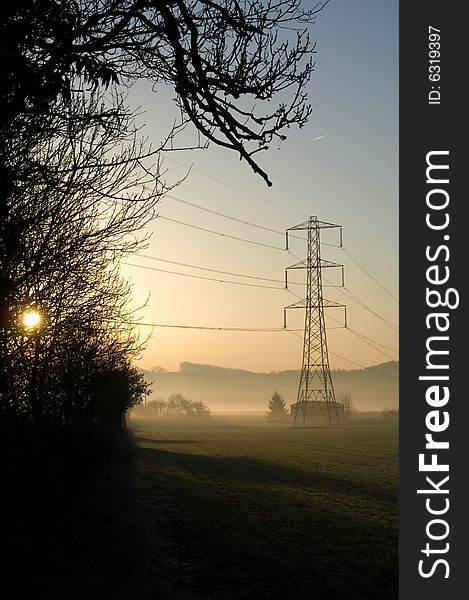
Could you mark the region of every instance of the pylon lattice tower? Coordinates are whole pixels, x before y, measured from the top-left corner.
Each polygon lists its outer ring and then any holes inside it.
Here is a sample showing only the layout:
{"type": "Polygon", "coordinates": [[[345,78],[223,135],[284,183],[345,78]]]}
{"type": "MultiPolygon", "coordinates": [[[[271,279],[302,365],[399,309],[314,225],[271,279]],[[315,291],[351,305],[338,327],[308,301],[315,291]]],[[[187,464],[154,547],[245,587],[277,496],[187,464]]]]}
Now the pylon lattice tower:
{"type": "Polygon", "coordinates": [[[305,298],[288,306],[284,310],[284,325],[286,329],[286,309],[300,308],[305,309],[305,318],[303,352],[302,366],[294,415],[293,427],[306,427],[308,423],[308,418],[314,409],[325,405],[328,425],[340,424],[333,383],[330,371],[325,324],[325,308],[346,306],[323,298],[322,269],[337,267],[341,268],[343,287],[343,265],[326,260],[321,258],[320,239],[320,233],[321,229],[339,228],[339,247],[342,247],[342,231],[341,226],[317,220],[317,216],[313,216],[307,221],[286,230],[286,247],[288,251],[288,231],[307,230],[307,258],[287,268],[285,272],[285,286],[288,290],[288,269],[306,269],[306,277],[307,289],[305,298]]]}

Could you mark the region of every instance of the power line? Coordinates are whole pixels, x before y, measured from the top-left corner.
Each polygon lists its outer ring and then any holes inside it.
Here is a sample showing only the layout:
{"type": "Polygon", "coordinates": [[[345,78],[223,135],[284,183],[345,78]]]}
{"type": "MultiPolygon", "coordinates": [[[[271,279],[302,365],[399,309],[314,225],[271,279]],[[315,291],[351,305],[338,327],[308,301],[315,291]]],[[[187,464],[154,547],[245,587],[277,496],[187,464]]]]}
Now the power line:
{"type": "Polygon", "coordinates": [[[360,261],[357,257],[352,255],[352,254],[348,248],[345,248],[346,252],[358,262],[360,263],[367,268],[368,271],[373,274],[388,288],[393,291],[397,294],[398,290],[387,282],[375,271],[368,266],[366,267],[363,263],[363,261],[360,261]]]}
{"type": "Polygon", "coordinates": [[[347,250],[343,245],[341,249],[351,258],[353,262],[373,280],[383,291],[395,301],[399,304],[399,299],[395,296],[383,285],[378,280],[371,272],[368,268],[363,265],[358,259],[353,256],[351,252],[347,250]]]}
{"type": "MultiPolygon", "coordinates": [[[[366,370],[373,372],[377,374],[388,378],[394,380],[399,381],[397,380],[399,379],[389,375],[376,370],[371,367],[366,367],[358,363],[340,355],[329,350],[330,353],[354,365],[366,370]]],[[[290,330],[286,329],[285,331],[287,331],[292,334],[301,339],[302,339],[302,336],[297,335],[294,330],[290,330]]]]}
{"type": "Polygon", "coordinates": [[[398,333],[399,331],[398,327],[390,321],[369,307],[352,292],[344,286],[338,288],[341,292],[354,301],[360,306],[375,316],[394,331],[394,332],[398,333]]]}
{"type": "Polygon", "coordinates": [[[374,345],[370,339],[365,336],[363,336],[358,332],[348,327],[345,328],[358,338],[360,339],[375,350],[384,356],[390,359],[390,360],[394,360],[396,359],[374,345]]]}
{"type": "MultiPolygon", "coordinates": [[[[233,327],[203,326],[182,325],[176,324],[148,323],[136,321],[135,322],[129,321],[125,323],[129,325],[150,327],[159,328],[157,327],[166,328],[172,328],[196,330],[226,331],[245,332],[281,332],[285,331],[294,332],[300,332],[304,330],[300,329],[270,328],[255,328],[233,327]]],[[[340,329],[344,327],[335,328],[333,326],[331,329],[340,329]]]]}
{"type": "MultiPolygon", "coordinates": [[[[336,288],[343,293],[350,299],[356,302],[360,306],[375,316],[394,331],[398,334],[398,328],[391,322],[371,309],[365,304],[354,294],[350,290],[344,286],[331,286],[336,288]]],[[[289,291],[299,299],[301,299],[300,297],[290,290],[289,291]]],[[[323,277],[324,281],[331,285],[329,280],[323,277]]],[[[334,320],[331,316],[330,318],[334,320]]]]}
{"type": "MultiPolygon", "coordinates": [[[[285,331],[285,328],[258,328],[236,327],[227,327],[205,326],[182,325],[178,324],[147,323],[135,321],[136,322],[127,322],[127,324],[147,327],[174,328],[182,329],[199,330],[227,331],[242,332],[280,332],[285,331]]],[[[301,331],[303,330],[287,330],[291,332],[301,331]]]]}
{"type": "Polygon", "coordinates": [[[175,163],[212,180],[218,183],[237,191],[266,203],[288,211],[302,216],[308,216],[304,213],[294,209],[267,199],[248,191],[207,174],[188,165],[177,161],[174,158],[166,157],[170,160],[175,163]]]}
{"type": "MultiPolygon", "coordinates": [[[[345,329],[349,331],[354,335],[359,338],[370,346],[378,352],[391,360],[395,360],[395,358],[389,355],[378,348],[374,344],[381,346],[386,349],[392,352],[397,353],[397,351],[392,349],[369,337],[351,328],[347,325],[343,325],[337,329],[341,328],[345,329]]],[[[340,323],[340,321],[329,314],[328,316],[329,319],[337,323],[340,323]]],[[[296,298],[301,299],[301,297],[292,291],[288,290],[291,294],[295,296],[296,298]]],[[[329,327],[326,329],[334,329],[329,327]]]]}
{"type": "MultiPolygon", "coordinates": [[[[217,269],[190,264],[152,256],[153,255],[140,254],[135,255],[142,258],[168,263],[189,268],[191,268],[211,272],[245,278],[284,284],[284,280],[269,278],[247,274],[236,273],[217,269]]],[[[297,285],[305,285],[304,283],[298,282],[288,282],[297,285]]],[[[140,265],[131,265],[142,268],[150,268],[140,265]]],[[[127,265],[130,263],[122,263],[127,265]]]]}
{"type": "Polygon", "coordinates": [[[349,327],[347,327],[348,330],[357,335],[378,345],[396,354],[398,354],[398,350],[393,349],[375,340],[364,335],[349,327]]]}
{"type": "MultiPolygon", "coordinates": [[[[246,225],[254,227],[259,229],[284,236],[285,232],[267,227],[256,223],[238,218],[197,204],[183,199],[170,194],[166,194],[165,197],[169,198],[176,201],[192,207],[230,220],[246,225]]],[[[304,241],[304,238],[296,235],[289,235],[291,237],[304,241]]]]}
{"type": "MultiPolygon", "coordinates": [[[[368,337],[359,333],[359,332],[351,328],[346,325],[342,325],[341,329],[342,328],[349,331],[368,345],[381,354],[391,360],[395,360],[394,356],[391,356],[382,350],[376,347],[374,344],[382,345],[368,337]]],[[[337,323],[341,322],[330,315],[329,314],[328,318],[337,323]]],[[[396,352],[391,349],[390,348],[391,352],[396,352]]],[[[332,329],[329,326],[328,329],[332,329]]]]}
{"type": "MultiPolygon", "coordinates": [[[[226,331],[243,332],[277,332],[286,331],[296,335],[296,332],[302,332],[302,329],[268,328],[255,328],[233,327],[198,326],[173,324],[151,323],[141,322],[137,321],[133,322],[130,321],[126,324],[132,325],[150,327],[172,328],[196,330],[226,331]]],[[[370,367],[366,367],[362,365],[331,351],[331,353],[355,365],[392,379],[397,379],[393,377],[375,370],[370,367]]],[[[339,327],[330,327],[327,329],[347,329],[360,338],[364,340],[371,339],[348,327],[342,325],[339,327]]],[[[392,360],[394,359],[373,346],[372,347],[392,360]]],[[[337,319],[330,317],[335,322],[340,323],[337,319]]],[[[290,290],[287,291],[298,297],[299,297],[290,290]]],[[[378,342],[374,343],[387,347],[378,342]]],[[[138,265],[130,265],[133,266],[140,266],[138,265]]],[[[283,289],[281,288],[273,288],[276,289],[283,289]]],[[[301,339],[303,338],[297,335],[301,339]]],[[[151,267],[148,268],[153,270],[151,267]]]]}
{"type": "MultiPolygon", "coordinates": [[[[224,280],[161,269],[141,265],[126,263],[122,263],[134,267],[163,272],[176,275],[224,283],[271,289],[283,289],[276,286],[269,286],[224,280]]],[[[228,237],[232,239],[275,249],[283,250],[282,248],[222,233],[222,232],[211,230],[165,217],[159,216],[163,219],[224,237],[228,237]]],[[[152,259],[188,267],[193,268],[226,274],[239,277],[244,277],[281,283],[281,280],[277,280],[236,273],[201,267],[184,263],[179,263],[146,255],[139,255],[145,258],[152,259]]],[[[369,311],[396,332],[398,332],[398,328],[388,320],[371,309],[347,288],[343,287],[342,290],[344,294],[356,302],[363,308],[369,311]]],[[[282,233],[274,230],[246,221],[205,208],[172,196],[169,197],[182,202],[227,218],[246,224],[277,233],[282,233]]],[[[377,348],[372,344],[373,340],[349,328],[352,333],[367,343],[376,350],[388,358],[393,359],[389,355],[377,348]]],[[[368,272],[349,251],[344,249],[349,256],[370,276],[368,272]]],[[[294,256],[293,252],[288,252],[294,256]]],[[[384,347],[383,344],[376,343],[384,347]]],[[[384,289],[378,282],[377,283],[384,289]]]]}
{"type": "MultiPolygon", "coordinates": [[[[360,306],[375,316],[394,331],[398,333],[399,329],[396,325],[369,307],[357,296],[352,292],[345,286],[334,286],[335,287],[348,298],[356,302],[360,306]]],[[[327,278],[323,277],[324,281],[331,285],[331,282],[327,278]]]]}
{"type": "MultiPolygon", "coordinates": [[[[236,222],[266,231],[284,236],[285,232],[271,228],[249,221],[211,209],[183,199],[167,193],[165,196],[173,200],[198,209],[227,219],[236,222]]],[[[213,233],[240,240],[249,242],[250,243],[255,243],[251,241],[206,229],[165,217],[160,214],[158,218],[163,218],[170,221],[172,220],[175,222],[213,233]]],[[[304,242],[305,239],[297,235],[289,233],[289,238],[294,238],[304,242]]],[[[324,242],[320,242],[324,245],[335,247],[340,247],[336,244],[324,242]]],[[[266,244],[256,242],[260,245],[266,246],[266,244]]],[[[274,246],[267,245],[267,247],[272,247],[274,246]]],[[[278,249],[286,249],[275,247],[278,249]]]]}
{"type": "Polygon", "coordinates": [[[144,265],[133,264],[133,263],[122,262],[121,264],[153,271],[162,272],[169,274],[176,275],[204,280],[213,281],[220,283],[231,284],[259,288],[280,290],[284,291],[284,287],[273,286],[258,284],[243,282],[232,281],[209,277],[185,273],[178,272],[144,265]]]}
{"type": "Polygon", "coordinates": [[[366,367],[358,363],[340,355],[334,352],[330,353],[357,366],[361,368],[372,372],[377,374],[388,378],[392,380],[398,381],[399,379],[397,378],[381,372],[371,367],[366,367]]]}
{"type": "MultiPolygon", "coordinates": [[[[394,331],[398,334],[399,330],[398,327],[393,323],[375,311],[370,308],[352,292],[344,285],[340,286],[334,286],[327,278],[323,277],[323,280],[328,284],[332,286],[337,288],[350,299],[356,302],[360,306],[375,316],[394,331]]],[[[299,261],[302,261],[299,257],[289,250],[288,252],[295,258],[299,261]]]]}
{"type": "MultiPolygon", "coordinates": [[[[208,178],[214,181],[247,195],[277,207],[306,217],[306,213],[301,212],[281,204],[269,200],[209,175],[188,165],[175,160],[174,158],[166,157],[173,162],[208,178]]],[[[166,196],[179,202],[222,217],[261,229],[275,233],[284,234],[283,232],[269,228],[222,213],[196,204],[168,194],[166,196]]],[[[341,246],[342,249],[379,287],[395,301],[399,302],[398,298],[395,296],[378,281],[378,277],[389,289],[397,291],[371,269],[362,263],[345,247],[341,246]]],[[[323,241],[322,244],[337,247],[337,244],[331,244],[323,241]]],[[[304,239],[292,234],[290,236],[299,239],[304,239]]],[[[325,232],[331,236],[330,231],[325,232]]]]}
{"type": "Polygon", "coordinates": [[[285,251],[285,249],[281,247],[267,244],[234,236],[218,231],[205,228],[188,223],[166,217],[159,215],[158,218],[162,219],[182,225],[206,232],[218,235],[222,237],[233,239],[239,241],[269,248],[278,250],[285,251]]]}
{"type": "MultiPolygon", "coordinates": [[[[348,250],[344,245],[339,246],[352,260],[362,270],[387,294],[394,300],[399,304],[399,299],[390,292],[389,289],[397,293],[397,290],[387,282],[369,267],[368,267],[348,250]],[[380,279],[382,283],[377,280],[380,279]]],[[[326,235],[332,236],[331,232],[328,230],[326,230],[326,235]]]]}
{"type": "MultiPolygon", "coordinates": [[[[223,283],[256,287],[267,289],[285,289],[277,286],[270,286],[225,280],[217,278],[206,277],[185,273],[178,272],[149,266],[123,262],[122,264],[138,268],[193,278],[223,283]]],[[[166,259],[157,258],[150,255],[139,254],[140,257],[169,263],[196,269],[225,274],[233,276],[279,283],[283,283],[282,280],[268,278],[219,270],[166,259]]],[[[384,323],[392,328],[397,332],[397,328],[389,321],[371,309],[366,305],[354,294],[348,288],[337,286],[332,286],[341,289],[346,296],[353,300],[362,307],[372,313],[384,323]]],[[[376,341],[348,328],[356,335],[375,343],[393,352],[393,350],[376,341]]],[[[303,283],[297,282],[290,282],[291,284],[304,285],[303,283]]],[[[375,348],[385,356],[391,358],[385,353],[380,350],[375,348]]],[[[287,290],[291,293],[300,299],[300,296],[296,295],[291,290],[287,290]]],[[[333,320],[338,321],[332,317],[329,317],[333,320]]],[[[330,283],[325,277],[326,282],[330,283]]]]}

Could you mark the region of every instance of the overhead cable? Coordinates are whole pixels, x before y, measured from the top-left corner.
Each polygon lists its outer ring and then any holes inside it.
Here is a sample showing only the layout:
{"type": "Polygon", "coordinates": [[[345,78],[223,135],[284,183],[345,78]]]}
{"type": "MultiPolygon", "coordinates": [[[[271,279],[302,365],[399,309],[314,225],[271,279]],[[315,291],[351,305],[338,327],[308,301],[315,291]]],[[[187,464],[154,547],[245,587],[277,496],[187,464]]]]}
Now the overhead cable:
{"type": "MultiPolygon", "coordinates": [[[[185,263],[157,257],[150,255],[138,253],[136,256],[147,259],[176,265],[194,269],[223,274],[243,278],[245,278],[284,284],[284,280],[278,279],[268,278],[260,276],[239,273],[227,271],[185,263]]],[[[289,284],[301,285],[305,285],[303,282],[289,282],[289,284]]],[[[149,268],[142,265],[131,265],[134,266],[144,268],[149,268]]],[[[121,263],[125,265],[130,263],[121,263]]]]}
{"type": "Polygon", "coordinates": [[[282,247],[276,246],[243,238],[238,237],[214,230],[209,229],[198,226],[167,217],[158,214],[158,218],[162,219],[199,230],[214,234],[223,237],[240,241],[247,243],[282,251],[286,250],[282,247]]]}
{"type": "Polygon", "coordinates": [[[210,179],[225,186],[266,203],[288,211],[302,216],[307,217],[306,213],[301,212],[289,207],[264,198],[251,192],[249,192],[239,187],[216,178],[190,166],[186,164],[179,162],[172,158],[168,156],[167,158],[176,164],[183,167],[210,179]]]}
{"type": "Polygon", "coordinates": [[[143,265],[134,264],[132,263],[122,262],[121,264],[153,271],[161,272],[170,274],[203,280],[214,281],[220,283],[231,284],[252,287],[268,289],[280,290],[284,290],[284,287],[266,285],[243,282],[234,281],[215,278],[198,275],[191,274],[179,272],[143,265]]]}

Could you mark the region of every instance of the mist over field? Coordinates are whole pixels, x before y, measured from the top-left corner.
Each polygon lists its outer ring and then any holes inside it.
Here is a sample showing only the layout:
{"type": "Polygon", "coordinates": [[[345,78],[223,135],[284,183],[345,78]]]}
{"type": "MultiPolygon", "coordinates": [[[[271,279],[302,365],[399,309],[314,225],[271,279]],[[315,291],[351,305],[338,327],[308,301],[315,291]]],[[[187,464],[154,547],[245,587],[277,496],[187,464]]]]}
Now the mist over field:
{"type": "MultiPolygon", "coordinates": [[[[165,399],[174,394],[180,394],[194,401],[204,402],[214,413],[232,412],[264,413],[269,399],[273,391],[277,390],[284,398],[288,407],[295,402],[300,372],[295,370],[265,373],[183,362],[177,372],[166,371],[158,367],[143,372],[147,381],[152,382],[152,393],[149,400],[161,398],[165,399]]],[[[391,361],[365,369],[331,371],[337,399],[342,394],[351,394],[354,408],[363,411],[369,411],[398,408],[398,392],[399,362],[391,361]]]]}

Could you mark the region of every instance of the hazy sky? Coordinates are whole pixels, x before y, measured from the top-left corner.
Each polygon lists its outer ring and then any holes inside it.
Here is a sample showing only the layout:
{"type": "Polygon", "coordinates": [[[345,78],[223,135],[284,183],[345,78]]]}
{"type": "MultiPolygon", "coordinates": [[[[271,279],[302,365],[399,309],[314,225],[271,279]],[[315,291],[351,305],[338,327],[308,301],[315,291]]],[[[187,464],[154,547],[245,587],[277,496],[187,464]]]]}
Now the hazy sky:
{"type": "MultiPolygon", "coordinates": [[[[343,226],[344,247],[397,295],[398,273],[398,0],[332,0],[310,31],[318,44],[316,66],[309,88],[313,111],[308,125],[302,130],[291,130],[288,141],[256,156],[274,184],[270,189],[233,153],[215,146],[203,151],[183,151],[169,154],[166,164],[168,181],[175,181],[188,171],[173,161],[194,166],[190,176],[171,193],[178,198],[280,231],[306,220],[311,215],[343,226]],[[210,179],[207,175],[248,192],[244,193],[210,179]],[[247,193],[265,198],[265,202],[247,193]]],[[[143,322],[195,326],[273,328],[283,326],[283,307],[297,300],[288,291],[234,285],[124,266],[123,273],[133,282],[136,305],[150,295],[148,305],[139,312],[143,322]]],[[[140,327],[142,337],[152,334],[139,366],[147,368],[158,365],[174,371],[183,360],[260,371],[295,369],[301,366],[302,340],[288,332],[228,332],[140,327]]],[[[352,299],[339,289],[325,288],[324,297],[347,304],[349,327],[379,344],[385,356],[329,318],[328,343],[332,368],[356,369],[356,363],[366,366],[397,358],[398,336],[395,330],[372,312],[398,326],[398,303],[361,270],[346,251],[324,245],[321,256],[345,265],[345,286],[359,301],[352,299]]],[[[283,280],[285,267],[298,261],[285,251],[240,242],[194,229],[158,218],[152,225],[152,240],[144,253],[162,259],[231,272],[283,280]]],[[[284,237],[211,214],[168,198],[159,203],[162,216],[282,248],[284,237]]],[[[154,94],[140,85],[133,90],[130,98],[145,109],[145,134],[157,144],[166,131],[174,113],[167,90],[154,94]]],[[[244,279],[142,258],[132,258],[132,263],[195,275],[277,286],[281,284],[244,279]]],[[[303,328],[304,311],[290,311],[288,325],[292,328],[303,328]]],[[[305,256],[305,243],[295,239],[291,249],[299,257],[305,256]]],[[[304,271],[296,271],[291,280],[304,281],[304,271]]],[[[302,296],[305,287],[294,285],[291,289],[302,296]]],[[[329,311],[330,316],[342,320],[341,311],[329,311]]],[[[324,242],[335,242],[325,234],[324,242]]],[[[325,272],[325,277],[332,281],[333,275],[325,272]]]]}

